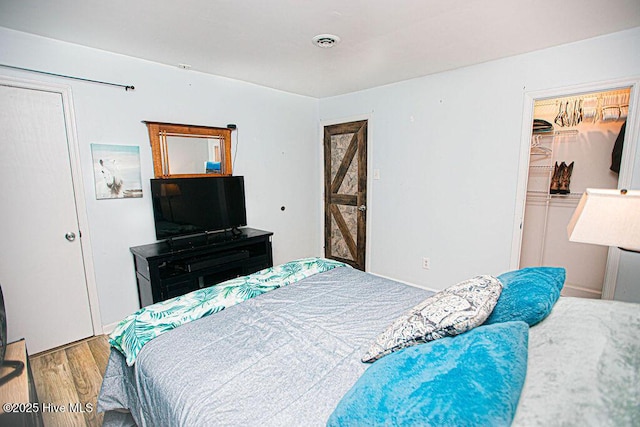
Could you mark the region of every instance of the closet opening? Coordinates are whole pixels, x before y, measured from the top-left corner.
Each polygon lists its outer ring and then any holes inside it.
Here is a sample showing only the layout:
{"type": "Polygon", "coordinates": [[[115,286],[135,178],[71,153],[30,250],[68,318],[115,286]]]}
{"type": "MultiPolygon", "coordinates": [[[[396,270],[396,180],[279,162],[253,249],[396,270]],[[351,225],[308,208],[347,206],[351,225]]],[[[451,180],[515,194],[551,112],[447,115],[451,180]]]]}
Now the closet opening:
{"type": "MultiPolygon", "coordinates": [[[[628,156],[630,150],[624,150],[626,122],[628,117],[632,86],[533,99],[528,162],[518,268],[534,266],[557,266],[566,268],[567,275],[562,295],[589,298],[603,299],[603,288],[615,287],[618,254],[614,254],[615,262],[611,262],[611,249],[603,246],[569,242],[566,227],[586,187],[614,189],[625,183],[620,177],[623,153],[628,156]]],[[[612,293],[604,298],[612,298],[612,293]]]]}

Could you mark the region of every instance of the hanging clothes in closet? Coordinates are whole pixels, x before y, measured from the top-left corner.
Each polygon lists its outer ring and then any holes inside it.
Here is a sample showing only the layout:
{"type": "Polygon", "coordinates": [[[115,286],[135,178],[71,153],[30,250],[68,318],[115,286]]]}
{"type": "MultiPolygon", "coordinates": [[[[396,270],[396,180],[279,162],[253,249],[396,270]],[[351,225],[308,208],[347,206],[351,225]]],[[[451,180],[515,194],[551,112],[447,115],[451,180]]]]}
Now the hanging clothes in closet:
{"type": "Polygon", "coordinates": [[[620,170],[624,142],[626,127],[626,120],[625,120],[615,141],[611,156],[612,160],[610,170],[614,172],[619,174],[620,170]]]}

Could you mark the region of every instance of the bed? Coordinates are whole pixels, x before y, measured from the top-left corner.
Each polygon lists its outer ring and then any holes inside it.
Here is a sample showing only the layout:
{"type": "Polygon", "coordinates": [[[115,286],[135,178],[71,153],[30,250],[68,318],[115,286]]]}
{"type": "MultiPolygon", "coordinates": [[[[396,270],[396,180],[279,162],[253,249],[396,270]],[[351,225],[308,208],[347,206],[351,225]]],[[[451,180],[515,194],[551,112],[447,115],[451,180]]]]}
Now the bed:
{"type": "MultiPolygon", "coordinates": [[[[432,292],[362,272],[346,266],[337,266],[255,296],[165,331],[140,347],[133,362],[113,347],[98,400],[98,410],[105,412],[104,425],[175,426],[306,426],[378,424],[369,417],[382,407],[365,399],[372,386],[367,380],[378,366],[374,384],[380,384],[380,374],[389,376],[389,363],[418,350],[430,368],[420,370],[420,375],[452,363],[457,371],[471,369],[464,383],[448,384],[449,389],[432,391],[418,400],[414,392],[396,404],[422,411],[403,419],[383,418],[387,425],[421,425],[425,411],[434,415],[434,404],[445,416],[460,409],[467,412],[468,425],[477,425],[488,418],[468,418],[469,405],[459,400],[458,390],[472,386],[485,391],[488,385],[477,384],[479,362],[468,362],[459,354],[447,358],[445,344],[467,343],[468,354],[482,346],[468,339],[486,331],[495,334],[484,341],[501,344],[511,339],[515,347],[524,348],[524,355],[509,357],[501,353],[497,374],[490,382],[510,383],[517,376],[508,393],[497,389],[499,399],[487,399],[494,408],[474,408],[484,416],[496,410],[508,413],[498,425],[640,425],[640,306],[636,304],[562,297],[551,303],[543,320],[530,327],[522,321],[486,324],[458,335],[406,348],[367,364],[361,360],[383,331],[417,305],[433,296],[432,292]],[[525,363],[521,375],[512,372],[509,363],[525,363]],[[514,325],[521,335],[503,332],[502,325],[514,325]],[[358,404],[365,418],[348,418],[357,412],[358,404]],[[509,401],[499,402],[507,394],[514,397],[509,401]],[[435,357],[434,343],[438,343],[439,357],[435,357]],[[336,415],[341,407],[343,419],[336,415]]],[[[372,392],[386,404],[405,382],[393,379],[372,392]]]]}

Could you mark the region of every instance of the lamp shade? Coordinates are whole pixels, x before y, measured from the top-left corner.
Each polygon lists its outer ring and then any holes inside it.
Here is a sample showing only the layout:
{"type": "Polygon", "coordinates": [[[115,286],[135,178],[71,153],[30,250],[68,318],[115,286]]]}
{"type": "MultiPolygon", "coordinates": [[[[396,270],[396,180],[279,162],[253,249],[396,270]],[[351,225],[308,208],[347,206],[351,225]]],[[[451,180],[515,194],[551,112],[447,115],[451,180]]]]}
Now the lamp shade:
{"type": "Polygon", "coordinates": [[[627,250],[640,251],[640,191],[626,190],[587,189],[583,195],[571,219],[567,228],[569,240],[573,242],[579,242],[610,246],[616,246],[627,250]]]}

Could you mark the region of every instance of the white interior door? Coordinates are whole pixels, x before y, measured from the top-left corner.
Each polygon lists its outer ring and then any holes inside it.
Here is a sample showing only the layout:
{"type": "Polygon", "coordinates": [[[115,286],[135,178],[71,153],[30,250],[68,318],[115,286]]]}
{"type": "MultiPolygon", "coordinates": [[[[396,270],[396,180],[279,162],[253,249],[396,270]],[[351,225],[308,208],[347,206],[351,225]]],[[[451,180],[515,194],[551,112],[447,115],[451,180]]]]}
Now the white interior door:
{"type": "Polygon", "coordinates": [[[36,353],[93,335],[93,329],[74,194],[64,109],[61,93],[7,86],[0,86],[0,180],[3,184],[0,218],[0,279],[6,306],[9,340],[26,339],[30,353],[36,353]]]}

